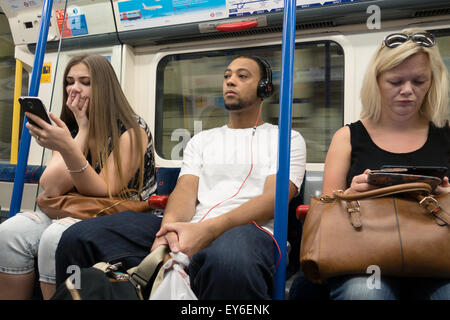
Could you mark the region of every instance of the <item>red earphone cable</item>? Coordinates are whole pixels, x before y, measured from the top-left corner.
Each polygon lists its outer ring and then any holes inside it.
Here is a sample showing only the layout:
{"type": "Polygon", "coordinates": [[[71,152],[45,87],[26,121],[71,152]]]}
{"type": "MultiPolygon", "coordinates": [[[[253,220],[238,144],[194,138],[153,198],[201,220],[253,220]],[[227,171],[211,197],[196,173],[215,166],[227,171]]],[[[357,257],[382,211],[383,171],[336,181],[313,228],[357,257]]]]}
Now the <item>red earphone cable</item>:
{"type": "Polygon", "coordinates": [[[279,246],[276,240],[272,234],[268,231],[258,225],[255,221],[251,221],[250,223],[253,223],[257,228],[266,233],[272,238],[275,244],[278,251],[278,259],[276,264],[276,268],[278,268],[279,263],[281,259],[281,251],[279,246]]]}
{"type": "Polygon", "coordinates": [[[253,168],[253,140],[256,130],[257,125],[259,121],[260,116],[263,104],[262,100],[261,103],[256,121],[254,126],[253,129],[251,140],[251,164],[250,169],[246,177],[239,188],[235,194],[211,207],[199,221],[200,222],[202,222],[211,211],[218,206],[226,201],[227,201],[235,197],[241,190],[251,173],[253,168]]]}
{"type": "MultiPolygon", "coordinates": [[[[226,201],[231,199],[235,197],[241,190],[251,173],[253,168],[253,140],[259,120],[263,104],[262,100],[258,114],[257,119],[254,126],[251,139],[251,164],[250,169],[246,177],[237,191],[234,195],[218,203],[209,209],[205,214],[198,222],[202,222],[211,211],[218,206],[226,201]]],[[[277,269],[281,258],[281,251],[279,246],[276,240],[272,234],[263,228],[258,225],[254,220],[249,223],[253,223],[257,228],[271,236],[277,248],[278,252],[278,260],[276,264],[277,269]]]]}

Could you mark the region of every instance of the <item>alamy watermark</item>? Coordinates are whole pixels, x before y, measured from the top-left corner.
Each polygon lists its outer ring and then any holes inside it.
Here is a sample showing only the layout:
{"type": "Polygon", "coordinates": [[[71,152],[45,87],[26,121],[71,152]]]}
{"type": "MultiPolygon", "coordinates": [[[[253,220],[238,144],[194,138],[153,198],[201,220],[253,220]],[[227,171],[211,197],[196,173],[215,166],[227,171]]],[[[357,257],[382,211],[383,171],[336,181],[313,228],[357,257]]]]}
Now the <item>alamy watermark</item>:
{"type": "Polygon", "coordinates": [[[75,265],[71,265],[67,267],[66,272],[66,273],[71,274],[68,278],[77,290],[81,289],[81,270],[79,266],[75,265]]]}
{"type": "Polygon", "coordinates": [[[379,266],[377,265],[371,265],[367,268],[366,273],[371,274],[366,281],[367,288],[371,290],[376,289],[381,289],[381,270],[379,266]]]}
{"type": "Polygon", "coordinates": [[[378,30],[381,29],[381,10],[379,6],[375,5],[371,5],[367,7],[366,13],[371,15],[367,18],[366,26],[367,25],[368,30],[374,30],[374,29],[378,30]]]}

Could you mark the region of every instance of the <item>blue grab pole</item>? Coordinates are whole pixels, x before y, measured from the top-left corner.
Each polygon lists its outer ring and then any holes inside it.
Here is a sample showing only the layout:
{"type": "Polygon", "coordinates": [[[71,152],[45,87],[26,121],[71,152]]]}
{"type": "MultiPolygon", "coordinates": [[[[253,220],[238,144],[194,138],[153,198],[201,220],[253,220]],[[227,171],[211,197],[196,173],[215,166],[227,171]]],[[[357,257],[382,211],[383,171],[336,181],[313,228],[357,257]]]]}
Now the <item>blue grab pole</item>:
{"type": "Polygon", "coordinates": [[[284,0],[283,28],[280,91],[279,126],[278,165],[276,183],[275,213],[274,222],[274,236],[279,246],[281,253],[280,257],[276,251],[276,260],[280,259],[275,278],[275,288],[272,299],[281,300],[285,299],[286,264],[288,212],[289,176],[292,108],[294,59],[295,39],[296,9],[296,0],[284,0]]]}
{"type": "MultiPolygon", "coordinates": [[[[39,91],[39,86],[47,40],[52,8],[53,4],[53,0],[44,0],[36,50],[33,64],[31,82],[29,92],[29,96],[37,96],[39,91]]],[[[25,125],[27,122],[26,116],[23,125],[19,148],[18,159],[16,169],[13,189],[9,214],[10,218],[20,211],[23,193],[25,171],[28,159],[31,137],[28,130],[25,125]]]]}

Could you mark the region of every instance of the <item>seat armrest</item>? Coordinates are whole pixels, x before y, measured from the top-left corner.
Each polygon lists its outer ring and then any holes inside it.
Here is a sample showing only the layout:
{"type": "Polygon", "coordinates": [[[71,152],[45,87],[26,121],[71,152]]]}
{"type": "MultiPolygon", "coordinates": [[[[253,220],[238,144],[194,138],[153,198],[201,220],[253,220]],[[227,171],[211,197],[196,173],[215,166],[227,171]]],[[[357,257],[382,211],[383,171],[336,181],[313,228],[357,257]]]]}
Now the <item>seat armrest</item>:
{"type": "Polygon", "coordinates": [[[169,195],[154,195],[148,198],[148,203],[151,208],[155,209],[159,209],[164,210],[166,206],[169,195]]]}
{"type": "Polygon", "coordinates": [[[304,222],[309,209],[309,205],[302,204],[304,205],[299,205],[296,210],[296,216],[298,220],[304,222]]]}

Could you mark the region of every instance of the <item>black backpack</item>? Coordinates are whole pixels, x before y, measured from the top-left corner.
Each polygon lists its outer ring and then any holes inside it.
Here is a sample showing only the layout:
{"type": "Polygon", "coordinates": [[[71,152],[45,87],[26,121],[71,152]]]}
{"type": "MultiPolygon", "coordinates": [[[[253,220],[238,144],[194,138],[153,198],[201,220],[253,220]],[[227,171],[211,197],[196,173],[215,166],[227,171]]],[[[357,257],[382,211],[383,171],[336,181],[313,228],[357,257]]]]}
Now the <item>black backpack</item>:
{"type": "Polygon", "coordinates": [[[81,268],[77,277],[77,281],[73,281],[74,277],[68,277],[57,289],[51,300],[142,300],[149,299],[150,295],[154,292],[162,280],[164,271],[161,267],[169,257],[167,246],[160,246],[150,254],[136,267],[130,269],[125,272],[120,271],[121,263],[111,264],[105,262],[101,262],[89,268],[81,268]]]}

